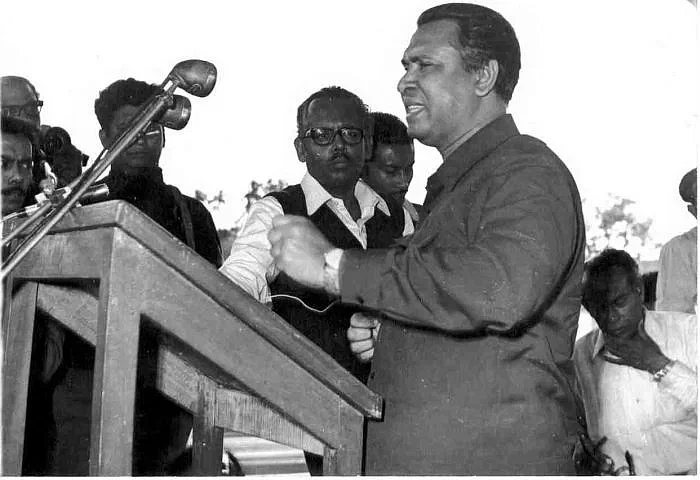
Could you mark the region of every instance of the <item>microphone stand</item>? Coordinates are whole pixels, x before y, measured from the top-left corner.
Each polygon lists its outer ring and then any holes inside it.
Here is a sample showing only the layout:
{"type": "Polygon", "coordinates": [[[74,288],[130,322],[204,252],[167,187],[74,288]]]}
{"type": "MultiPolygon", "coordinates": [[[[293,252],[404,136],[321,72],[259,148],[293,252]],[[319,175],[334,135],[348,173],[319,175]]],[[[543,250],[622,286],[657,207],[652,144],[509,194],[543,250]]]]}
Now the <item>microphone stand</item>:
{"type": "MultiPolygon", "coordinates": [[[[31,232],[8,257],[0,272],[0,280],[4,279],[42,238],[47,234],[80,199],[89,188],[122,152],[131,146],[134,141],[147,130],[153,119],[157,117],[173,103],[173,93],[179,84],[166,80],[163,85],[170,84],[168,89],[152,98],[146,106],[132,119],[127,127],[111,145],[103,150],[90,168],[84,172],[75,183],[75,189],[70,193],[45,217],[41,219],[31,232]]],[[[43,214],[49,207],[41,206],[24,224],[18,227],[19,231],[23,230],[29,225],[34,223],[33,219],[43,214]]],[[[16,237],[20,232],[11,232],[12,238],[16,237]]],[[[4,241],[3,246],[8,242],[4,241]]]]}

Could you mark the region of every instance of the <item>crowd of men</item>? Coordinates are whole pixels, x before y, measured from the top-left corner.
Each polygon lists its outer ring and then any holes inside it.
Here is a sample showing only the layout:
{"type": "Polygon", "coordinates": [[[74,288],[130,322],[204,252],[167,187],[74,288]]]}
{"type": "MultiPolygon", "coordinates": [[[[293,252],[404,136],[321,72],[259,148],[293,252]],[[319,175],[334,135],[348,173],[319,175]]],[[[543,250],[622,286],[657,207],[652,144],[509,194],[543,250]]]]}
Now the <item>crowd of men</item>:
{"type": "MultiPolygon", "coordinates": [[[[577,184],[564,163],[541,140],[520,133],[507,108],[517,84],[522,60],[514,28],[497,12],[479,5],[457,3],[436,6],[423,12],[401,60],[406,70],[398,83],[408,125],[388,113],[373,112],[357,95],[341,87],[320,88],[298,106],[294,150],[308,171],[299,182],[254,203],[225,261],[211,216],[201,203],[164,183],[159,161],[165,142],[164,128],[156,123],[114,162],[105,182],[112,198],[131,203],[217,268],[236,285],[271,309],[385,399],[384,419],[368,422],[365,438],[365,473],[372,475],[452,475],[689,474],[697,471],[696,260],[697,228],[672,240],[662,249],[655,311],[644,307],[644,287],[636,262],[626,252],[609,249],[584,264],[585,226],[577,184]],[[444,162],[429,179],[422,206],[405,199],[413,175],[414,139],[439,150],[444,162]],[[575,343],[581,305],[600,326],[575,343]]],[[[93,351],[84,342],[47,321],[37,334],[28,421],[24,473],[87,475],[93,351]]],[[[2,216],[32,203],[41,181],[72,162],[46,158],[41,149],[40,109],[43,104],[31,83],[20,77],[2,77],[2,216]]],[[[140,378],[144,388],[137,389],[134,474],[171,474],[173,463],[182,461],[192,420],[140,378]]],[[[116,81],[100,92],[95,104],[100,140],[107,147],[159,88],[130,78],[116,81]]],[[[696,216],[696,169],[682,179],[679,192],[696,216]]],[[[56,183],[69,184],[80,172],[64,167],[56,183]]],[[[321,473],[322,459],[307,454],[310,473],[321,473]]],[[[154,351],[146,347],[139,353],[145,362],[154,351]]]]}

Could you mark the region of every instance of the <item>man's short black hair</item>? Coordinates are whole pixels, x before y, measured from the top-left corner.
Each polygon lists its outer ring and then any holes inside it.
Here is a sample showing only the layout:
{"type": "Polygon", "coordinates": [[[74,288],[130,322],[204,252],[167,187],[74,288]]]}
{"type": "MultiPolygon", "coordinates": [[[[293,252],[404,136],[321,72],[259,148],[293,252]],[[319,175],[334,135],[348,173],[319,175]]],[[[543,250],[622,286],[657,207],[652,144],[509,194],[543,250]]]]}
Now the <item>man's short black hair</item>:
{"type": "Polygon", "coordinates": [[[110,125],[114,115],[118,109],[126,105],[139,106],[158,93],[160,90],[158,86],[134,79],[135,78],[129,78],[116,81],[100,92],[99,96],[95,101],[95,112],[102,129],[106,129],[110,125]]]}
{"type": "Polygon", "coordinates": [[[337,86],[332,86],[323,88],[310,96],[298,107],[297,116],[297,129],[299,139],[303,134],[304,127],[310,104],[315,100],[320,98],[327,99],[348,99],[357,106],[358,109],[362,112],[364,123],[363,127],[366,134],[372,135],[372,122],[368,106],[355,94],[347,90],[337,86]]]}
{"type": "Polygon", "coordinates": [[[375,144],[379,143],[388,144],[412,144],[412,139],[408,134],[407,126],[397,117],[391,114],[382,112],[372,112],[371,115],[374,125],[374,132],[373,137],[375,144]]]}
{"type": "Polygon", "coordinates": [[[466,71],[472,72],[484,67],[490,59],[495,59],[499,65],[499,71],[495,86],[495,91],[506,103],[510,101],[515,87],[518,81],[521,64],[520,46],[513,28],[507,20],[497,12],[486,7],[478,5],[465,3],[449,3],[430,8],[422,13],[417,22],[419,27],[430,22],[441,20],[454,20],[459,27],[459,45],[455,45],[462,53],[466,71]]]}
{"type": "Polygon", "coordinates": [[[640,286],[641,279],[637,262],[626,251],[608,248],[585,264],[583,280],[583,290],[582,305],[590,312],[595,311],[595,306],[601,305],[606,299],[609,284],[612,276],[620,271],[624,272],[627,276],[631,286],[640,286]]]}
{"type": "Polygon", "coordinates": [[[697,168],[694,168],[686,173],[681,180],[679,184],[679,193],[684,202],[689,203],[695,204],[696,200],[697,171],[697,168]]]}

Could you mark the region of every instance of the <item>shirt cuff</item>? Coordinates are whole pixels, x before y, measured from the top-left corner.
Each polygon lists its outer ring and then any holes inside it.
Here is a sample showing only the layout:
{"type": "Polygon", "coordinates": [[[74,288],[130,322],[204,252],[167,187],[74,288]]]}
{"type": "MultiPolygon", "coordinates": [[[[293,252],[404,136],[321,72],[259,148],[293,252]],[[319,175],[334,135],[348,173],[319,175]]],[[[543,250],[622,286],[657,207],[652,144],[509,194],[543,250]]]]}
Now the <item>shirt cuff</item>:
{"type": "Polygon", "coordinates": [[[334,248],[324,254],[324,272],[323,276],[324,288],[327,292],[333,295],[340,295],[339,270],[344,251],[338,248],[334,248]]]}

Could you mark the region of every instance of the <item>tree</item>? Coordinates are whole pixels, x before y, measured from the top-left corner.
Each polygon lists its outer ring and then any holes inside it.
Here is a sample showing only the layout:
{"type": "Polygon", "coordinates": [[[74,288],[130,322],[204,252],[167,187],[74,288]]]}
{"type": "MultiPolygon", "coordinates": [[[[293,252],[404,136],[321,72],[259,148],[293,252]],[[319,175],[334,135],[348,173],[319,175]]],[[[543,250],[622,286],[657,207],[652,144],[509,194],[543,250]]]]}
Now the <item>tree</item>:
{"type": "Polygon", "coordinates": [[[221,204],[225,203],[224,195],[221,189],[218,194],[209,199],[208,195],[200,190],[195,190],[195,198],[200,201],[204,203],[208,206],[211,206],[212,209],[217,210],[221,204]]]}
{"type": "MultiPolygon", "coordinates": [[[[246,201],[245,211],[241,216],[234,227],[227,229],[221,229],[217,230],[221,244],[224,257],[228,256],[232,245],[241,227],[246,215],[253,204],[265,195],[274,191],[279,191],[287,187],[287,183],[283,180],[278,180],[274,182],[269,178],[266,184],[262,184],[253,179],[250,183],[250,190],[243,196],[246,201]]],[[[221,203],[225,203],[223,192],[220,191],[218,195],[210,199],[202,192],[198,190],[195,193],[197,199],[211,205],[213,209],[217,209],[221,203]]]]}
{"type": "MultiPolygon", "coordinates": [[[[593,221],[587,220],[586,225],[586,235],[587,239],[586,252],[586,257],[589,258],[599,253],[606,248],[614,248],[625,250],[639,261],[643,250],[660,247],[660,243],[654,243],[651,238],[649,232],[652,223],[652,219],[639,220],[631,210],[635,203],[633,200],[609,194],[606,204],[602,206],[595,206],[594,210],[593,221]]],[[[588,203],[584,200],[584,208],[588,203]]]]}

